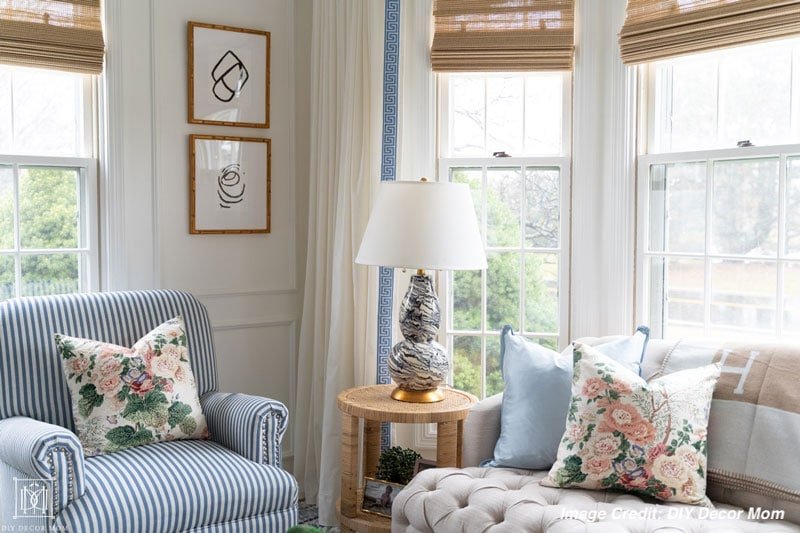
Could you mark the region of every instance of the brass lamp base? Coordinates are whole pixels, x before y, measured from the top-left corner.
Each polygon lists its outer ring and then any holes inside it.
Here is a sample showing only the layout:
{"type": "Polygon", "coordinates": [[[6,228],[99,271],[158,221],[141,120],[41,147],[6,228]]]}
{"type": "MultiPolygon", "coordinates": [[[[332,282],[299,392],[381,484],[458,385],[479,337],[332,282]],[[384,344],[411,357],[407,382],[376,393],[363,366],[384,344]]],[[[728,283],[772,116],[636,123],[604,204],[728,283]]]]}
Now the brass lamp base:
{"type": "Polygon", "coordinates": [[[391,394],[391,397],[395,400],[412,403],[433,403],[441,401],[444,399],[444,394],[439,388],[418,391],[406,390],[396,387],[391,394]]]}

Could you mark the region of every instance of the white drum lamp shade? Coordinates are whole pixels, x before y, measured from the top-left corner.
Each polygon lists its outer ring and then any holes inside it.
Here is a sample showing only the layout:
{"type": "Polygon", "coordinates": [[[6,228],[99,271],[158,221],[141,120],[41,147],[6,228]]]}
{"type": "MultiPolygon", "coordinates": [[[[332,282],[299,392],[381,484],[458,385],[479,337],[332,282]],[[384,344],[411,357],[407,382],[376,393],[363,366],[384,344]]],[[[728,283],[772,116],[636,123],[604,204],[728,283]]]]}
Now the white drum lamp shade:
{"type": "Polygon", "coordinates": [[[360,264],[413,269],[452,270],[475,270],[487,268],[487,262],[469,187],[465,184],[413,181],[397,181],[381,183],[356,260],[360,264]]]}

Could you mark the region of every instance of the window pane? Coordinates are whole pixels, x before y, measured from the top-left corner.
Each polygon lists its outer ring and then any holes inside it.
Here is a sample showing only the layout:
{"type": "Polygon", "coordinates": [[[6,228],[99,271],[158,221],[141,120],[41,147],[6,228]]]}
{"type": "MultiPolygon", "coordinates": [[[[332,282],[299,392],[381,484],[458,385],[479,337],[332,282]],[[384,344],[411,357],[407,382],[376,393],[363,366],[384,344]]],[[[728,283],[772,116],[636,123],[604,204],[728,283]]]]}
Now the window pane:
{"type": "MultiPolygon", "coordinates": [[[[657,108],[657,122],[660,131],[668,132],[670,137],[663,139],[669,143],[659,147],[659,151],[688,151],[702,149],[716,144],[717,112],[717,56],[700,56],[700,57],[680,59],[662,66],[657,79],[664,80],[667,70],[672,69],[671,99],[671,115],[667,114],[669,108],[661,107],[657,108]]],[[[669,90],[669,86],[662,83],[658,87],[669,90]]]]}
{"type": "Polygon", "coordinates": [[[796,257],[800,252],[800,157],[787,158],[786,189],[786,215],[785,231],[786,235],[785,244],[787,255],[796,257]]]}
{"type": "Polygon", "coordinates": [[[504,151],[511,155],[522,155],[523,129],[523,78],[514,75],[514,77],[492,78],[487,79],[487,126],[488,145],[486,149],[487,155],[497,151],[504,151]]]}
{"type": "Polygon", "coordinates": [[[787,263],[783,265],[784,271],[784,288],[782,296],[784,309],[783,314],[783,334],[789,336],[795,337],[800,336],[800,263],[787,263]]]}
{"type": "Polygon", "coordinates": [[[48,249],[57,248],[77,248],[79,244],[79,204],[78,200],[79,172],[74,169],[36,167],[38,168],[20,168],[19,180],[20,216],[20,236],[22,248],[48,249]]]}
{"type": "Polygon", "coordinates": [[[694,252],[704,252],[705,246],[706,162],[652,165],[650,179],[650,238],[649,249],[653,251],[694,252]]]}
{"type": "Polygon", "coordinates": [[[14,200],[13,171],[11,167],[7,166],[0,166],[0,249],[11,249],[15,246],[14,241],[15,237],[14,232],[14,200]]]}
{"type": "Polygon", "coordinates": [[[763,159],[723,161],[714,162],[712,246],[715,252],[729,254],[752,255],[776,255],[778,206],[778,159],[763,159]]]}
{"type": "Polygon", "coordinates": [[[481,190],[482,190],[482,168],[450,168],[450,181],[457,183],[464,183],[468,184],[472,193],[472,199],[480,229],[483,233],[481,212],[482,198],[481,190]]]}
{"type": "Polygon", "coordinates": [[[712,263],[711,337],[751,337],[755,334],[774,336],[775,332],[776,285],[776,267],[774,263],[766,262],[740,261],[725,260],[712,263]]]}
{"type": "Polygon", "coordinates": [[[500,363],[500,337],[495,335],[486,337],[486,371],[485,375],[486,391],[486,398],[503,391],[504,385],[500,363]]]}
{"type": "Polygon", "coordinates": [[[518,253],[488,253],[487,288],[487,329],[491,331],[498,331],[505,325],[510,323],[517,331],[520,327],[520,258],[518,253]]]}
{"type": "Polygon", "coordinates": [[[83,113],[81,101],[82,97],[82,76],[54,71],[18,68],[13,70],[13,94],[21,96],[15,98],[13,107],[14,143],[13,152],[23,154],[50,155],[80,155],[81,147],[79,143],[82,136],[81,126],[83,113]]]}
{"type": "Polygon", "coordinates": [[[563,90],[561,74],[537,74],[526,78],[525,111],[525,149],[526,155],[541,154],[560,154],[562,150],[561,144],[562,136],[563,104],[562,100],[563,90]]]}
{"type": "Polygon", "coordinates": [[[481,337],[477,336],[453,336],[453,386],[457,389],[467,391],[481,398],[481,337]]]}
{"type": "Polygon", "coordinates": [[[704,261],[695,259],[680,259],[655,257],[650,259],[649,284],[649,321],[655,338],[702,337],[704,332],[704,261]]]}
{"type": "Polygon", "coordinates": [[[12,98],[11,89],[12,85],[10,69],[0,66],[0,153],[10,153],[12,150],[13,137],[12,132],[13,121],[12,116],[12,98]]]}
{"type": "Polygon", "coordinates": [[[484,145],[485,119],[485,103],[484,96],[485,80],[481,78],[473,78],[457,76],[451,76],[450,81],[451,103],[451,154],[457,156],[480,155],[487,155],[484,145]]]}
{"type": "Polygon", "coordinates": [[[22,282],[21,291],[22,296],[31,296],[72,293],[80,291],[79,272],[79,254],[53,254],[51,255],[25,255],[21,257],[22,282]]]}
{"type": "Polygon", "coordinates": [[[488,185],[487,210],[487,245],[501,247],[520,247],[520,212],[522,195],[522,178],[520,169],[496,168],[489,168],[487,172],[488,185]]]}
{"type": "Polygon", "coordinates": [[[525,229],[525,246],[533,248],[558,248],[559,244],[560,204],[559,197],[560,175],[559,169],[555,168],[548,169],[529,167],[526,170],[526,206],[525,229]]]}
{"type": "Polygon", "coordinates": [[[660,62],[654,67],[653,126],[654,142],[650,152],[674,152],[735,147],[738,141],[749,140],[759,146],[791,143],[795,141],[791,127],[792,105],[792,56],[800,46],[800,41],[794,39],[734,48],[660,62]]]}
{"type": "Polygon", "coordinates": [[[546,348],[556,351],[558,350],[558,339],[555,337],[525,337],[534,342],[535,342],[546,348]]]}
{"type": "Polygon", "coordinates": [[[786,42],[744,47],[721,54],[720,67],[719,116],[719,147],[735,147],[738,141],[747,139],[760,146],[780,143],[787,140],[791,134],[791,95],[792,53],[790,45],[786,42]]]}
{"type": "Polygon", "coordinates": [[[529,254],[525,254],[525,331],[539,333],[558,333],[558,256],[554,254],[529,254]]]}
{"type": "Polygon", "coordinates": [[[481,325],[481,271],[455,271],[451,272],[453,289],[452,300],[452,320],[453,328],[457,330],[465,330],[480,331],[481,325]]]}
{"type": "Polygon", "coordinates": [[[4,300],[15,296],[15,260],[13,256],[5,255],[0,255],[0,300],[4,300]]]}

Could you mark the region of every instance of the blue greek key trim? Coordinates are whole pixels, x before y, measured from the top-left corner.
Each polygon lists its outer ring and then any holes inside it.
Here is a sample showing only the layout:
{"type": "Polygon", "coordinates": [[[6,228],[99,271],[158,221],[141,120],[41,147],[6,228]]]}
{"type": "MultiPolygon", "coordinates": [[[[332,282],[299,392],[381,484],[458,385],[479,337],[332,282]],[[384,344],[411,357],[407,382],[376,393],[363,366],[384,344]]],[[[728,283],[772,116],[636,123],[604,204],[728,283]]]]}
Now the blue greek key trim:
{"type": "MultiPolygon", "coordinates": [[[[383,75],[383,119],[382,144],[381,181],[394,181],[396,177],[397,129],[398,107],[398,91],[400,24],[400,0],[385,0],[384,70],[383,75]]],[[[388,358],[391,348],[394,269],[386,267],[379,268],[377,326],[377,384],[387,384],[391,382],[388,366],[388,358]]],[[[391,440],[390,424],[383,424],[381,431],[381,449],[389,448],[391,440]]]]}

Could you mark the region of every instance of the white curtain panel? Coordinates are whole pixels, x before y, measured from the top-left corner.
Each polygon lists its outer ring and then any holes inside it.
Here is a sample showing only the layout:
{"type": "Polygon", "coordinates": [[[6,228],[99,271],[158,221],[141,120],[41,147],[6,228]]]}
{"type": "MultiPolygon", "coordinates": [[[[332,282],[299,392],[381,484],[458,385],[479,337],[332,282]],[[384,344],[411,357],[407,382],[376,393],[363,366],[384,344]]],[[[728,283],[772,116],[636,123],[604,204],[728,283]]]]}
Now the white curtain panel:
{"type": "MultiPolygon", "coordinates": [[[[401,0],[399,91],[398,124],[398,159],[397,177],[401,180],[418,180],[424,176],[432,180],[436,177],[436,80],[435,75],[431,69],[430,50],[433,33],[432,0],[401,0]]],[[[408,286],[407,280],[398,287],[404,292],[408,286]]],[[[442,177],[442,181],[446,181],[446,177],[442,177]]]]}
{"type": "Polygon", "coordinates": [[[335,508],[340,486],[340,415],[336,406],[336,395],[345,388],[374,383],[376,371],[377,269],[356,265],[353,261],[368,219],[371,202],[379,184],[381,151],[384,1],[315,0],[313,8],[311,83],[311,138],[309,232],[303,314],[300,334],[294,440],[295,445],[294,472],[303,489],[307,502],[318,502],[321,525],[333,525],[337,522],[335,508]]]}

